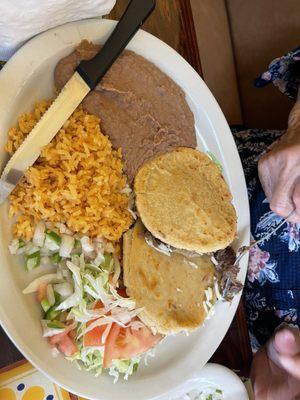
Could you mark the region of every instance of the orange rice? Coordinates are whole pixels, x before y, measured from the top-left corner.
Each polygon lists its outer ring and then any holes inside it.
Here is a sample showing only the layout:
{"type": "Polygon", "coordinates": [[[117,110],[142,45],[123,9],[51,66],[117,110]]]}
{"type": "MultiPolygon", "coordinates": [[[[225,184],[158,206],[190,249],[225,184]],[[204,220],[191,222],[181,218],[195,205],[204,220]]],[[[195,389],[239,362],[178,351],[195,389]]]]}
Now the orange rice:
{"type": "MultiPolygon", "coordinates": [[[[32,237],[36,223],[40,220],[65,223],[72,232],[86,235],[90,237],[103,237],[112,241],[117,241],[130,226],[132,222],[132,218],[128,208],[128,195],[121,192],[126,186],[126,178],[123,172],[121,150],[114,150],[108,137],[101,133],[99,117],[85,113],[80,106],[74,113],[55,137],[43,150],[38,160],[27,172],[25,176],[12,193],[10,197],[10,206],[9,213],[10,217],[16,216],[16,221],[13,228],[14,235],[28,240],[32,237]]],[[[36,104],[33,112],[22,115],[18,120],[17,127],[9,129],[6,150],[11,155],[20,145],[24,139],[52,102],[44,101],[36,104]]]]}

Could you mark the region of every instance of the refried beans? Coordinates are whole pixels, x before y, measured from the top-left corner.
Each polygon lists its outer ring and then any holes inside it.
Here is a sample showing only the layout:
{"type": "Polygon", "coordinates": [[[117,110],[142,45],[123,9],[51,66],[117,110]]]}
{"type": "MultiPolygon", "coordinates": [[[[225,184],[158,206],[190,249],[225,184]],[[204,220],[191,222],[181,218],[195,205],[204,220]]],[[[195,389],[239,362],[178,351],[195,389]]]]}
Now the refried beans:
{"type": "MultiPolygon", "coordinates": [[[[125,170],[131,184],[140,166],[155,155],[167,152],[173,148],[179,146],[196,147],[196,138],[194,126],[194,117],[186,101],[184,92],[177,84],[151,62],[133,52],[125,50],[97,86],[83,101],[83,106],[86,111],[101,118],[101,129],[110,139],[115,148],[121,148],[124,160],[125,170]]],[[[74,52],[59,61],[55,70],[55,83],[57,88],[61,89],[72,75],[75,69],[81,60],[91,59],[101,47],[85,40],[78,45],[74,52]]]]}

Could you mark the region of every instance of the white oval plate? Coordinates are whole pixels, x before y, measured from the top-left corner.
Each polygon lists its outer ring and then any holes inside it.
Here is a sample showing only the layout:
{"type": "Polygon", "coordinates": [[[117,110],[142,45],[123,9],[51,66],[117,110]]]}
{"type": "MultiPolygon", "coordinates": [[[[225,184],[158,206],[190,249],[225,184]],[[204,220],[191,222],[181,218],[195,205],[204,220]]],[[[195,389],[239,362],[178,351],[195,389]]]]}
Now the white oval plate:
{"type": "MultiPolygon", "coordinates": [[[[185,393],[189,393],[191,399],[197,398],[197,394],[203,390],[210,388],[218,389],[222,390],[224,400],[249,400],[248,394],[245,386],[238,376],[234,372],[227,368],[221,365],[213,363],[207,363],[202,369],[198,377],[194,380],[192,385],[193,389],[188,392],[186,390],[185,393]]],[[[185,400],[186,396],[183,395],[169,400],[185,400]]]]}
{"type": "MultiPolygon", "coordinates": [[[[17,260],[9,255],[7,247],[11,238],[10,225],[7,215],[7,203],[0,208],[0,251],[1,257],[0,280],[0,320],[4,329],[23,354],[39,369],[59,385],[74,393],[90,399],[103,400],[138,400],[155,399],[172,391],[197,374],[212,355],[222,340],[234,316],[240,297],[236,296],[232,303],[217,304],[215,316],[196,332],[187,337],[184,334],[169,338],[157,347],[156,357],[150,361],[148,366],[141,366],[136,374],[127,382],[122,379],[116,384],[112,384],[112,378],[105,374],[97,379],[91,374],[80,371],[73,365],[62,358],[52,358],[47,342],[41,337],[40,318],[39,310],[33,297],[22,295],[21,290],[33,278],[25,273],[17,260]]],[[[17,116],[24,112],[31,110],[34,102],[53,96],[53,72],[55,65],[60,58],[70,53],[76,44],[85,39],[100,43],[105,41],[115,25],[115,21],[92,19],[64,25],[46,32],[34,38],[19,50],[0,73],[0,166],[4,166],[6,158],[4,148],[8,128],[16,123],[17,116]]],[[[194,114],[199,145],[201,149],[212,151],[224,166],[224,174],[230,186],[238,216],[238,238],[234,246],[246,245],[249,241],[249,215],[247,193],[241,163],[228,125],[216,101],[202,80],[186,61],[162,41],[143,31],[139,31],[130,44],[128,48],[149,59],[181,86],[186,93],[187,99],[194,114]]],[[[247,266],[247,256],[241,263],[240,279],[244,282],[247,266]]],[[[38,270],[33,274],[42,274],[38,270]]]]}

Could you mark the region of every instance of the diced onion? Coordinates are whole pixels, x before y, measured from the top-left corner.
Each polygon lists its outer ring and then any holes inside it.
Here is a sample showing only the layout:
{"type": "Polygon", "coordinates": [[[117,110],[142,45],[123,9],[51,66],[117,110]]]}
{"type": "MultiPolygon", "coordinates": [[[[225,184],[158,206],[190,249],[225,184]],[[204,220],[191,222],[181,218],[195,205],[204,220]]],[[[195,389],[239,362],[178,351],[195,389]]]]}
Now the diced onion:
{"type": "Polygon", "coordinates": [[[57,243],[50,237],[46,235],[44,246],[46,250],[47,249],[51,251],[58,251],[60,247],[58,243],[57,243]]]}
{"type": "Polygon", "coordinates": [[[61,283],[54,285],[54,290],[64,298],[72,295],[73,293],[73,289],[72,285],[68,282],[63,282],[65,283],[61,283]]]}
{"type": "Polygon", "coordinates": [[[71,234],[72,232],[67,228],[65,224],[58,222],[57,221],[56,226],[59,230],[60,233],[63,234],[71,234]]]}
{"type": "Polygon", "coordinates": [[[24,246],[25,254],[30,255],[37,252],[38,251],[40,251],[40,248],[32,243],[33,242],[29,242],[24,246]]]}
{"type": "Polygon", "coordinates": [[[43,221],[41,221],[37,223],[33,237],[33,239],[32,240],[34,245],[41,247],[43,247],[45,238],[45,229],[46,229],[45,225],[43,221]]]}
{"type": "Polygon", "coordinates": [[[56,273],[51,273],[53,274],[47,274],[35,279],[35,280],[28,285],[23,291],[23,294],[28,294],[36,292],[40,284],[45,283],[43,284],[55,283],[59,282],[59,280],[56,273]]]}
{"type": "Polygon", "coordinates": [[[61,237],[62,240],[61,243],[59,251],[59,255],[66,258],[69,257],[74,247],[75,241],[74,237],[71,236],[66,234],[62,234],[61,237]]]}
{"type": "Polygon", "coordinates": [[[90,241],[90,240],[87,236],[83,236],[80,240],[81,241],[82,249],[85,253],[89,253],[94,251],[94,247],[90,241]]]}

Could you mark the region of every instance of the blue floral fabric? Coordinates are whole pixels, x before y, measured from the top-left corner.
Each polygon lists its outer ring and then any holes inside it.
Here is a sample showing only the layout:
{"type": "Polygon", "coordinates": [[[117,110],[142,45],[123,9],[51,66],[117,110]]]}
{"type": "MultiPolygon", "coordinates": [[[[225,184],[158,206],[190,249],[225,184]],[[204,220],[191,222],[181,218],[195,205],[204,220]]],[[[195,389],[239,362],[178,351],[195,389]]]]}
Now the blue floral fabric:
{"type": "MultiPolygon", "coordinates": [[[[281,228],[267,241],[260,244],[251,250],[244,294],[245,296],[249,330],[253,349],[257,349],[267,341],[277,327],[283,322],[300,326],[300,291],[300,224],[287,223],[281,228]]],[[[255,129],[246,129],[240,126],[233,126],[232,130],[242,162],[246,178],[250,205],[251,223],[251,233],[253,241],[263,238],[269,230],[279,225],[284,220],[271,211],[258,177],[257,163],[260,157],[268,150],[269,146],[279,139],[286,132],[282,131],[255,129]]],[[[296,99],[300,81],[300,47],[284,56],[273,61],[270,65],[268,71],[263,73],[255,82],[256,87],[262,87],[272,81],[280,90],[291,98],[296,99]]]]}
{"type": "MultiPolygon", "coordinates": [[[[297,309],[300,314],[300,275],[299,271],[300,263],[300,224],[292,224],[288,223],[267,241],[251,249],[244,293],[245,297],[248,322],[252,345],[254,349],[264,344],[273,333],[275,328],[283,322],[297,323],[297,309]]],[[[242,129],[242,127],[231,127],[236,142],[243,166],[247,183],[251,220],[251,234],[253,242],[260,239],[272,228],[276,227],[282,222],[282,218],[273,213],[270,209],[258,177],[257,164],[260,157],[272,143],[280,138],[284,131],[269,131],[257,129],[242,129]]]]}
{"type": "Polygon", "coordinates": [[[270,63],[268,70],[255,80],[255,86],[259,88],[263,87],[272,82],[279,90],[285,94],[290,98],[294,100],[296,99],[298,89],[300,82],[300,46],[295,49],[282,57],[277,58],[270,63]]]}

